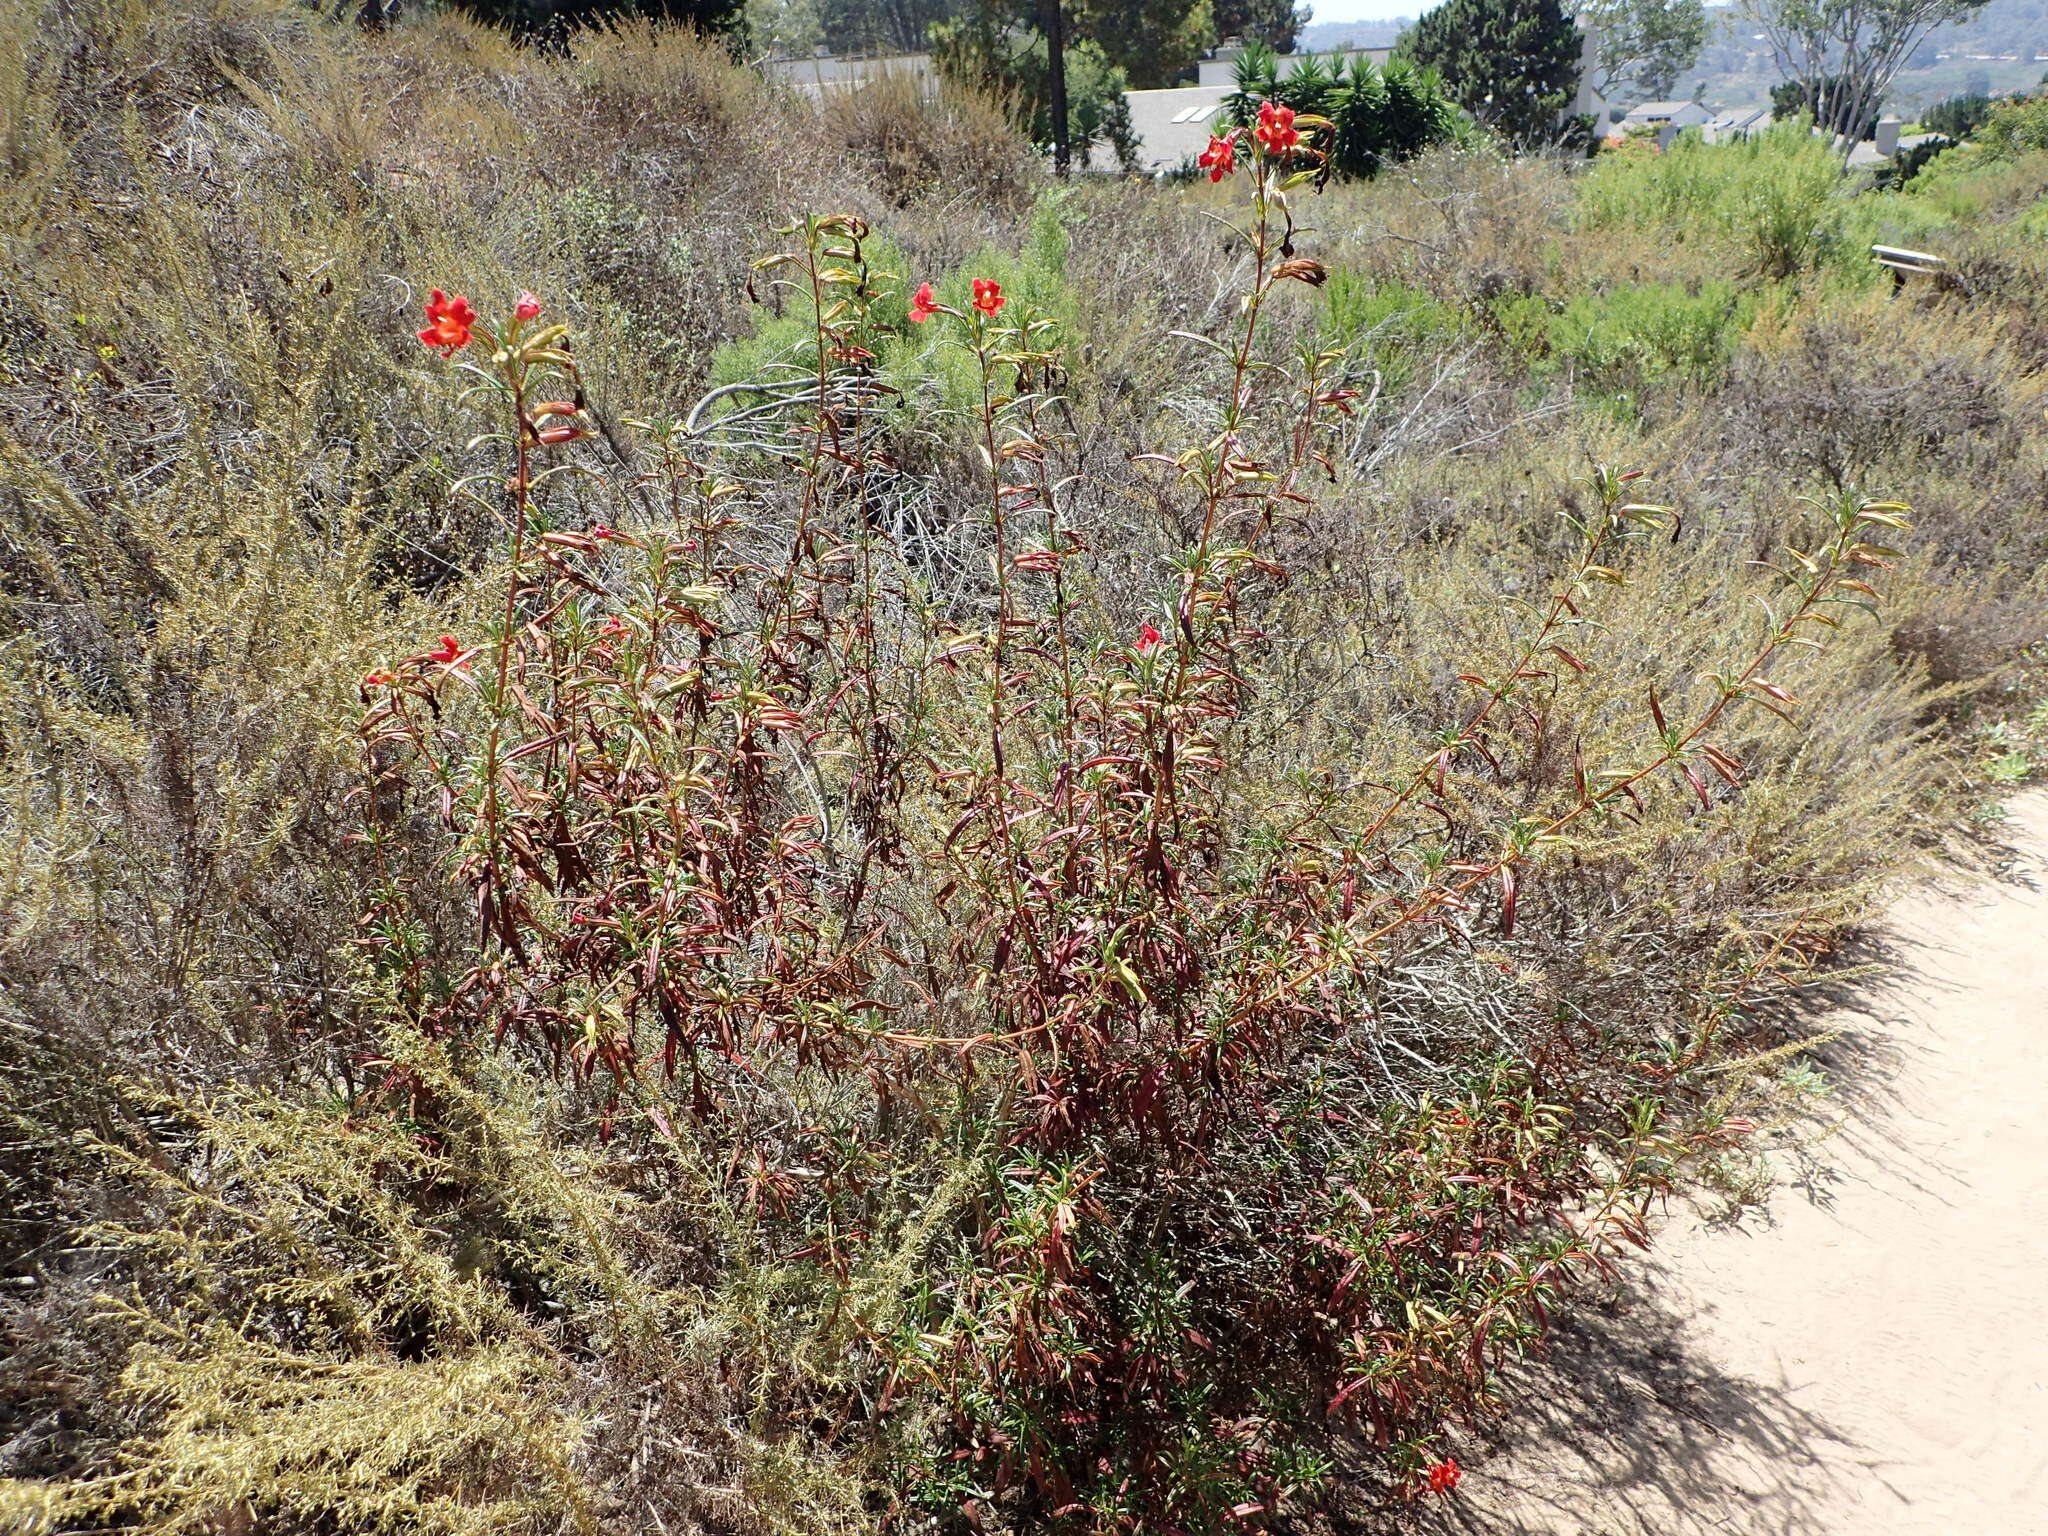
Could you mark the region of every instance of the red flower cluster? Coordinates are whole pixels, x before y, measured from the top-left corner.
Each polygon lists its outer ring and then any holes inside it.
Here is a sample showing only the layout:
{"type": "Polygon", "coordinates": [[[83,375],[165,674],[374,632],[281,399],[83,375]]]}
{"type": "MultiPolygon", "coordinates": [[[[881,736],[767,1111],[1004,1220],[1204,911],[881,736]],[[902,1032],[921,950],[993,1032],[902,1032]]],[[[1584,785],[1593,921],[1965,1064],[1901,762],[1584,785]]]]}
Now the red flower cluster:
{"type": "MultiPolygon", "coordinates": [[[[999,283],[992,279],[974,278],[972,286],[973,291],[972,306],[986,316],[992,319],[1006,302],[999,283]]],[[[908,318],[915,323],[924,323],[942,308],[935,296],[929,281],[920,284],[912,297],[908,318]]]]}
{"type": "Polygon", "coordinates": [[[1135,648],[1141,653],[1150,651],[1162,642],[1161,632],[1149,621],[1142,626],[1135,648]]]}
{"type": "Polygon", "coordinates": [[[1219,137],[1211,134],[1207,148],[1198,158],[1198,165],[1207,169],[1212,183],[1219,182],[1233,171],[1238,130],[1233,129],[1229,134],[1219,137]]]}
{"type": "Polygon", "coordinates": [[[450,298],[438,289],[431,291],[425,310],[429,325],[417,332],[418,339],[426,345],[439,350],[445,358],[469,345],[477,316],[469,301],[462,294],[450,298]]]}
{"type": "Polygon", "coordinates": [[[1428,1484],[1431,1492],[1449,1494],[1455,1490],[1463,1473],[1454,1458],[1447,1458],[1427,1468],[1428,1484]]]}
{"type": "Polygon", "coordinates": [[[1258,125],[1255,135],[1269,155],[1277,157],[1291,153],[1300,144],[1301,134],[1294,126],[1296,114],[1294,109],[1267,100],[1260,108],[1258,125]]]}

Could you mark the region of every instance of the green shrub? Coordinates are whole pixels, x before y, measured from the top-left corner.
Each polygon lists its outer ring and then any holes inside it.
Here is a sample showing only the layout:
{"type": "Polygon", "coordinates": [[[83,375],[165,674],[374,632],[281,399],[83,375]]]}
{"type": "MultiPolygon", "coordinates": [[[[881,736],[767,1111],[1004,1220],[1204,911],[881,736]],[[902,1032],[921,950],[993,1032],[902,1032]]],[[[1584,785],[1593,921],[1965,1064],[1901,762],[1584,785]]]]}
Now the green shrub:
{"type": "Polygon", "coordinates": [[[1384,391],[1397,394],[1412,382],[1419,362],[1428,354],[1455,342],[1467,328],[1460,309],[1442,302],[1423,289],[1399,281],[1375,279],[1347,268],[1333,269],[1325,289],[1320,331],[1332,344],[1357,349],[1366,363],[1379,370],[1384,391]]]}
{"type": "Polygon", "coordinates": [[[1707,145],[1697,133],[1682,133],[1661,156],[1604,156],[1588,171],[1577,204],[1581,227],[1591,230],[1634,228],[1651,230],[1672,243],[1706,238],[1728,254],[1732,266],[1768,280],[1782,279],[1843,256],[1842,216],[1853,191],[1844,178],[1840,156],[1796,121],[1726,144],[1707,145]]]}
{"type": "Polygon", "coordinates": [[[1602,390],[1673,382],[1704,389],[1720,381],[1756,300],[1728,283],[1704,283],[1695,292],[1673,284],[1642,285],[1574,296],[1555,308],[1536,296],[1498,300],[1494,311],[1504,331],[1527,352],[1554,367],[1569,366],[1602,390]]]}
{"type": "Polygon", "coordinates": [[[1978,131],[1976,141],[1988,157],[2010,159],[2026,154],[2048,151],[2048,90],[2028,97],[2007,99],[1997,103],[1978,131]]]}
{"type": "MultiPolygon", "coordinates": [[[[941,331],[909,322],[911,287],[899,280],[909,267],[908,257],[883,235],[862,245],[877,290],[873,307],[875,371],[912,419],[934,410],[957,418],[978,409],[980,382],[968,359],[944,344],[941,331]]],[[[1066,271],[1074,199],[1068,188],[1043,191],[1030,210],[1015,251],[984,248],[950,274],[932,274],[930,280],[939,299],[963,310],[970,302],[972,276],[995,277],[1013,305],[1071,326],[1076,305],[1066,271]]],[[[813,322],[794,307],[780,302],[754,309],[751,334],[722,346],[711,361],[710,383],[732,392],[723,407],[707,415],[714,422],[746,411],[755,417],[776,391],[816,380],[817,338],[813,322]]]]}
{"type": "Polygon", "coordinates": [[[1908,186],[1937,156],[1955,147],[1956,139],[1934,134],[1897,153],[1877,171],[1876,186],[1881,190],[1894,190],[1908,186]]]}

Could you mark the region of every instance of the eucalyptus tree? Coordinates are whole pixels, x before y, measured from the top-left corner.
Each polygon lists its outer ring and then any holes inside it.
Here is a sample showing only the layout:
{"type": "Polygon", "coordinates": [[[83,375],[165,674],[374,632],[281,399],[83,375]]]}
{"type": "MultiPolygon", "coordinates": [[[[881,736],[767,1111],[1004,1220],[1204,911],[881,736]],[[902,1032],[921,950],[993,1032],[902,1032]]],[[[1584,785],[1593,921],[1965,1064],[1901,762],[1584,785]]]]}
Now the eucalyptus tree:
{"type": "Polygon", "coordinates": [[[1986,0],[1743,0],[1746,13],[1759,27],[1781,71],[1800,86],[1802,104],[1817,125],[1853,143],[1860,125],[1875,118],[1894,79],[1935,28],[1971,17],[1983,8],[1986,0]]]}

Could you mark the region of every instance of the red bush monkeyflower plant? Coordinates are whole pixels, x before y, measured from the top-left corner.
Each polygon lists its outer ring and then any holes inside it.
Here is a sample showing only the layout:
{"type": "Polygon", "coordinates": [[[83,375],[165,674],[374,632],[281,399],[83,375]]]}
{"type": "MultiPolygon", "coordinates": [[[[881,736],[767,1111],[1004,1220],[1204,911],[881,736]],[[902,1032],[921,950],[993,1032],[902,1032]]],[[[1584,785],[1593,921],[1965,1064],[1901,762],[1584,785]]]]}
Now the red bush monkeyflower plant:
{"type": "MultiPolygon", "coordinates": [[[[1572,1279],[1632,1241],[1674,1164],[1720,1134],[1682,1132],[1664,1106],[1742,990],[1723,990],[1654,1073],[1541,999],[1511,1015],[1518,1034],[1430,1061],[1404,1039],[1397,981],[1425,961],[1500,979],[1474,948],[1508,941],[1548,858],[1596,858],[1651,798],[1712,809],[1746,782],[1730,721],[1794,708],[1784,667],[1873,592],[1901,507],[1851,498],[1819,508],[1821,532],[1780,565],[1774,605],[1750,646],[1682,698],[1649,697],[1641,747],[1596,763],[1558,742],[1553,702],[1598,667],[1599,600],[1670,517],[1605,469],[1563,524],[1570,548],[1498,659],[1466,664],[1435,746],[1383,784],[1315,764],[1268,774],[1287,727],[1261,694],[1277,664],[1260,622],[1285,580],[1289,532],[1312,520],[1330,418],[1353,399],[1339,352],[1277,357],[1261,344],[1268,308],[1323,275],[1303,254],[1290,199],[1316,175],[1323,121],[1274,109],[1263,117],[1233,235],[1252,273],[1227,332],[1191,343],[1217,413],[1197,435],[1139,458],[1186,537],[1145,581],[1094,562],[1080,502],[1091,483],[1062,411],[1057,327],[983,278],[963,313],[916,289],[909,313],[964,359],[977,388],[956,426],[978,487],[968,560],[942,566],[899,506],[906,478],[877,351],[902,288],[870,264],[859,219],[807,216],[755,270],[808,325],[801,380],[635,424],[629,463],[591,437],[565,329],[513,315],[459,371],[501,428],[483,441],[504,463],[460,484],[507,525],[499,616],[472,652],[448,639],[365,697],[366,837],[380,855],[430,807],[478,920],[473,950],[445,947],[395,876],[366,924],[368,948],[409,1029],[468,1053],[501,1043],[557,1073],[572,1103],[702,1190],[706,1266],[774,1255],[781,1308],[814,1312],[831,1382],[779,1358],[754,1388],[782,1423],[817,1423],[824,1451],[886,1445],[904,1513],[999,1508],[1007,1521],[1086,1530],[1223,1530],[1257,1523],[1313,1494],[1329,1428],[1362,1430],[1408,1470],[1572,1279]],[[1498,811],[1502,763],[1569,763],[1498,811]]],[[[1761,945],[1742,974],[1768,985],[1790,943],[1761,945]]],[[[1444,1459],[1425,1478],[1446,1493],[1458,1472],[1444,1459]]]]}

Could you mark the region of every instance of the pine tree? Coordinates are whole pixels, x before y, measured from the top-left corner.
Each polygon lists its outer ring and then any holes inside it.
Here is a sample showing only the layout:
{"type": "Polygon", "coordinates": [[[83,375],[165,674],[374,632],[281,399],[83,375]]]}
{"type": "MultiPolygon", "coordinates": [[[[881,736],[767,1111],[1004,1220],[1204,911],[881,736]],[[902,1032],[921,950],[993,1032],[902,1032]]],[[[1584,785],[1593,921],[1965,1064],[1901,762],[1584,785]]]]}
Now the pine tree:
{"type": "Polygon", "coordinates": [[[1556,0],[1448,0],[1422,17],[1401,41],[1400,52],[1419,66],[1437,71],[1455,100],[1484,125],[1524,148],[1553,142],[1559,135],[1559,120],[1576,95],[1580,72],[1582,42],[1580,32],[1556,0]]]}
{"type": "Polygon", "coordinates": [[[1293,51],[1299,31],[1308,23],[1311,13],[1308,6],[1295,4],[1295,0],[1212,0],[1215,34],[1219,40],[1237,38],[1247,42],[1258,41],[1282,53],[1293,51]]]}
{"type": "Polygon", "coordinates": [[[1065,0],[1069,35],[1094,41],[1114,64],[1124,70],[1133,86],[1142,89],[1163,87],[1195,63],[1214,35],[1210,0],[1065,0]]]}

